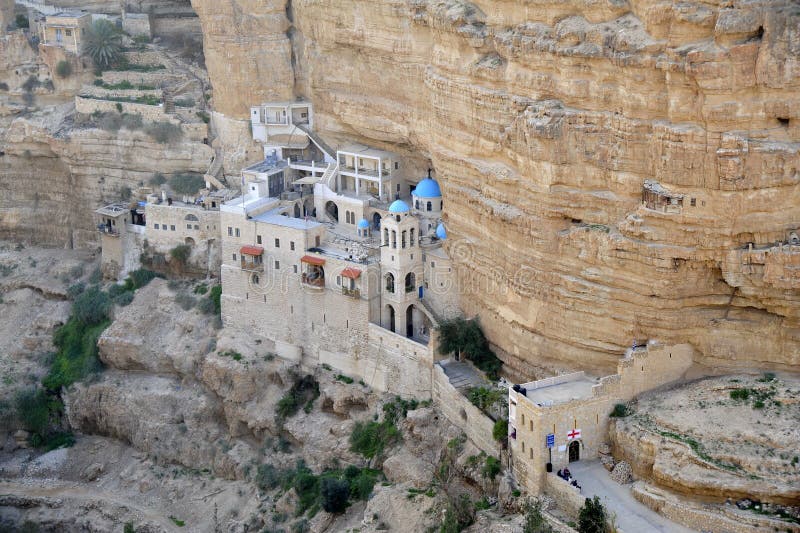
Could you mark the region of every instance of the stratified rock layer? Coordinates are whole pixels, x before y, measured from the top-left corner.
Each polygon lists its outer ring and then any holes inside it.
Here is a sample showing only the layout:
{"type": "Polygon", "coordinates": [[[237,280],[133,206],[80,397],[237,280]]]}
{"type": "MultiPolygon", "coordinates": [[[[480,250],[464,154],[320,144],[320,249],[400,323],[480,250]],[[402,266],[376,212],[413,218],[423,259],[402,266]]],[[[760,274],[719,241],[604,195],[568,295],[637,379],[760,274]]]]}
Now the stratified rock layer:
{"type": "Polygon", "coordinates": [[[411,168],[433,164],[444,191],[449,251],[456,263],[466,313],[477,314],[511,373],[530,376],[535,365],[609,370],[630,339],[656,338],[695,345],[701,363],[718,366],[757,366],[787,368],[800,363],[799,282],[793,260],[768,258],[765,268],[742,269],[730,253],[752,242],[758,247],[786,239],[800,217],[799,163],[800,14],[793,2],[697,2],[631,1],[295,0],[290,3],[223,0],[192,0],[205,29],[207,58],[218,111],[243,120],[251,104],[298,94],[313,99],[317,126],[331,139],[358,140],[411,157],[411,168]],[[642,190],[646,178],[681,198],[682,205],[644,207],[642,190]]]}

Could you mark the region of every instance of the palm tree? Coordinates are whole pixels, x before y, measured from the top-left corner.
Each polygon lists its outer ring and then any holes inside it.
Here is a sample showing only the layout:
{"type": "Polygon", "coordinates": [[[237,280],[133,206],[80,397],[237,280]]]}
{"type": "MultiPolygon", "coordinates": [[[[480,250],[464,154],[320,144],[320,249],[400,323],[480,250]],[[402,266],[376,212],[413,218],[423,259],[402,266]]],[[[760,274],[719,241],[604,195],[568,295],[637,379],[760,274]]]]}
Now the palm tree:
{"type": "Polygon", "coordinates": [[[106,68],[118,62],[121,57],[122,51],[122,37],[116,26],[107,20],[101,19],[92,23],[85,34],[83,47],[84,53],[91,57],[96,67],[101,68],[106,68]]]}

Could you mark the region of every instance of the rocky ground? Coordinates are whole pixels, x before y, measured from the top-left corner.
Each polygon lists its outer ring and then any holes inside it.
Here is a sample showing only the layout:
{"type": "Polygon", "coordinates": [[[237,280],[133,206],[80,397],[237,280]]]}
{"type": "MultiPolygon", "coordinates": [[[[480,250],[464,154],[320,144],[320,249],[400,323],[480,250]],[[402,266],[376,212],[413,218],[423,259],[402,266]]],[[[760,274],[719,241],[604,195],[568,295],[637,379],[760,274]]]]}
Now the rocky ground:
{"type": "MultiPolygon", "coordinates": [[[[450,495],[463,493],[468,496],[471,510],[482,499],[493,504],[478,513],[473,531],[521,531],[520,502],[503,473],[493,480],[481,475],[485,458],[431,406],[412,408],[396,422],[402,439],[370,462],[351,450],[350,437],[356,423],[382,419],[383,404],[394,400],[325,368],[310,369],[320,394],[309,406],[281,419],[275,409],[295,381],[308,372],[273,356],[270,347],[227,336],[213,313],[203,312],[201,282],[181,282],[156,279],[137,291],[132,304],[114,309],[114,320],[97,342],[105,370],[93,378],[69,387],[63,394],[68,422],[77,437],[74,447],[52,451],[34,450],[13,435],[19,423],[6,416],[0,456],[0,528],[18,528],[30,521],[44,531],[111,531],[131,522],[139,532],[182,530],[215,531],[424,531],[441,523],[450,495]],[[280,473],[293,469],[301,459],[314,474],[333,469],[369,466],[381,471],[368,500],[354,499],[345,513],[298,512],[302,504],[296,488],[265,486],[263,468],[280,473]]],[[[10,409],[16,389],[35,386],[47,370],[53,328],[69,319],[69,287],[79,280],[90,281],[95,267],[92,254],[24,248],[6,244],[0,253],[0,265],[7,274],[0,279],[4,322],[0,343],[0,368],[18,387],[2,387],[10,409]]]]}
{"type": "Polygon", "coordinates": [[[615,456],[625,458],[632,466],[635,475],[653,481],[658,485],[680,493],[707,497],[713,501],[746,498],[779,504],[796,505],[800,498],[800,430],[797,425],[800,415],[800,379],[790,375],[761,374],[727,376],[703,379],[663,392],[646,394],[635,403],[633,415],[618,419],[611,429],[611,436],[615,456]]]}

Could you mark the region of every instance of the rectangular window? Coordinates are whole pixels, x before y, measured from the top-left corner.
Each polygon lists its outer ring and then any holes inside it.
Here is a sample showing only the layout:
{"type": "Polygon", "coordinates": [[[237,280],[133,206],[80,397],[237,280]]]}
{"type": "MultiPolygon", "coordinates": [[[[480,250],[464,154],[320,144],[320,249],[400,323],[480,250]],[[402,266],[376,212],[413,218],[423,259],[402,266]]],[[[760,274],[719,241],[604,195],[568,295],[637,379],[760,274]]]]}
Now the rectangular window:
{"type": "Polygon", "coordinates": [[[159,228],[159,224],[157,223],[154,224],[154,229],[158,230],[159,228]]]}
{"type": "Polygon", "coordinates": [[[696,206],[696,198],[691,198],[690,203],[691,206],[694,207],[696,206]]]}
{"type": "Polygon", "coordinates": [[[192,225],[190,224],[185,225],[188,227],[186,228],[190,230],[192,229],[192,225]]]}
{"type": "Polygon", "coordinates": [[[194,229],[197,230],[199,230],[199,225],[195,224],[197,225],[194,225],[194,229]]]}
{"type": "Polygon", "coordinates": [[[237,257],[235,253],[233,253],[232,256],[233,261],[236,261],[237,257]]]}
{"type": "Polygon", "coordinates": [[[275,248],[279,248],[280,246],[280,240],[277,238],[274,239],[275,244],[275,248]]]}
{"type": "Polygon", "coordinates": [[[432,261],[430,264],[431,268],[435,268],[435,262],[432,261]]]}
{"type": "Polygon", "coordinates": [[[162,227],[162,231],[166,231],[168,229],[166,224],[163,224],[162,227]]]}
{"type": "Polygon", "coordinates": [[[320,236],[315,236],[315,246],[318,247],[320,246],[320,236]]]}
{"type": "Polygon", "coordinates": [[[170,227],[171,231],[175,231],[176,229],[175,225],[171,225],[170,227]]]}
{"type": "Polygon", "coordinates": [[[257,244],[262,244],[262,239],[261,235],[257,235],[257,244]]]}
{"type": "Polygon", "coordinates": [[[399,169],[399,163],[397,162],[395,162],[394,165],[395,170],[399,169]]]}
{"type": "Polygon", "coordinates": [[[274,263],[274,267],[275,269],[279,269],[280,267],[280,262],[276,260],[274,263]]]}
{"type": "Polygon", "coordinates": [[[294,241],[290,241],[290,250],[294,251],[295,249],[295,245],[294,241]]]}
{"type": "Polygon", "coordinates": [[[293,270],[295,274],[298,272],[298,268],[297,265],[293,265],[293,270]]]}
{"type": "Polygon", "coordinates": [[[232,227],[228,227],[228,234],[229,236],[233,236],[233,229],[232,227]]]}
{"type": "Polygon", "coordinates": [[[72,30],[70,29],[66,29],[65,32],[66,36],[72,36],[72,30]]]}
{"type": "Polygon", "coordinates": [[[240,237],[240,230],[239,228],[235,228],[235,235],[236,237],[240,237]]]}
{"type": "Polygon", "coordinates": [[[341,285],[341,276],[337,276],[337,282],[336,280],[337,286],[340,285],[341,285]]]}

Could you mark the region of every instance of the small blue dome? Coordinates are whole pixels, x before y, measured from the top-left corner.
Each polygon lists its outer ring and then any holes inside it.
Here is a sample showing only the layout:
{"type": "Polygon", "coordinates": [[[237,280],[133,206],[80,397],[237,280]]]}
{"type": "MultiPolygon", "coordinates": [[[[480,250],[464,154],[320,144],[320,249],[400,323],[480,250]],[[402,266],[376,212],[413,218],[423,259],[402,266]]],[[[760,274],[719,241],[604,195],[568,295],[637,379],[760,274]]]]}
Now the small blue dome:
{"type": "Polygon", "coordinates": [[[436,235],[439,239],[443,240],[447,238],[447,234],[443,223],[439,223],[439,224],[436,229],[436,235]]]}
{"type": "Polygon", "coordinates": [[[414,195],[421,198],[439,198],[442,196],[440,188],[437,182],[430,178],[426,178],[419,182],[413,192],[414,195]]]}
{"type": "Polygon", "coordinates": [[[398,199],[393,202],[389,207],[389,212],[394,213],[406,213],[410,210],[408,205],[403,201],[398,199]]]}
{"type": "Polygon", "coordinates": [[[362,219],[358,222],[357,227],[360,229],[368,229],[369,227],[369,223],[366,219],[362,219]]]}

